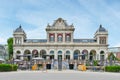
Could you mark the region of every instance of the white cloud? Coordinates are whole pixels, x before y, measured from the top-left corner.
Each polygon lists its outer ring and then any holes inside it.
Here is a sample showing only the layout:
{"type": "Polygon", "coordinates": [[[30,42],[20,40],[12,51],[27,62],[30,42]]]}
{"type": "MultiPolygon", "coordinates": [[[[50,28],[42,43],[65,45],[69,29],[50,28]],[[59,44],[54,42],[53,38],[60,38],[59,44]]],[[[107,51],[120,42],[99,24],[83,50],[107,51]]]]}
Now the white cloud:
{"type": "Polygon", "coordinates": [[[26,33],[28,38],[33,39],[35,39],[46,38],[46,34],[45,29],[47,25],[46,21],[48,20],[44,20],[41,16],[40,18],[41,15],[39,11],[36,11],[32,12],[28,10],[27,12],[24,10],[23,9],[21,13],[18,12],[16,15],[17,18],[21,21],[28,24],[32,25],[33,27],[34,28],[25,30],[26,33]]]}
{"type": "Polygon", "coordinates": [[[6,39],[5,38],[1,38],[0,36],[0,44],[6,44],[6,39]]]}
{"type": "Polygon", "coordinates": [[[120,47],[120,43],[117,43],[117,44],[112,47],[120,47]]]}
{"type": "MultiPolygon", "coordinates": [[[[111,2],[111,5],[108,1],[104,0],[77,0],[72,2],[71,0],[67,0],[63,1],[59,0],[49,0],[51,1],[43,0],[22,0],[12,1],[8,4],[6,4],[7,0],[5,2],[5,0],[1,3],[0,7],[1,5],[0,11],[1,9],[0,16],[1,20],[0,21],[0,29],[2,34],[4,34],[5,35],[1,36],[0,41],[0,43],[6,43],[5,36],[11,36],[10,34],[8,35],[7,33],[12,33],[10,29],[15,28],[13,25],[15,26],[20,24],[23,25],[25,24],[24,28],[26,33],[27,33],[28,38],[46,38],[46,33],[45,29],[47,24],[48,23],[52,24],[53,21],[59,17],[61,17],[67,20],[68,24],[69,24],[73,23],[75,27],[74,37],[77,38],[91,38],[93,37],[96,30],[98,29],[100,23],[101,24],[107,29],[108,29],[109,35],[110,45],[116,44],[120,40],[118,36],[119,32],[120,32],[119,29],[120,22],[119,24],[120,18],[120,11],[119,6],[120,8],[119,1],[116,1],[111,2]],[[6,24],[6,26],[4,25],[1,24],[6,24]],[[9,26],[12,24],[12,27],[9,26]],[[1,39],[1,38],[5,38],[4,39],[1,39]],[[117,2],[117,6],[116,4],[117,2]]],[[[115,46],[119,46],[118,44],[115,46]]]]}
{"type": "Polygon", "coordinates": [[[28,29],[27,34],[28,39],[42,39],[40,38],[45,39],[46,39],[46,34],[45,29],[39,28],[35,28],[37,29],[32,29],[34,30],[30,31],[28,29]]]}
{"type": "Polygon", "coordinates": [[[72,22],[75,28],[74,35],[75,38],[93,38],[94,37],[94,33],[95,33],[99,26],[95,25],[94,22],[89,15],[83,14],[82,14],[78,16],[74,16],[67,20],[69,21],[69,19],[71,23],[72,22]],[[93,28],[94,28],[94,29],[93,30],[93,28]]]}
{"type": "Polygon", "coordinates": [[[31,24],[35,26],[40,26],[40,25],[42,21],[39,16],[40,16],[39,13],[40,12],[34,12],[23,10],[22,11],[20,10],[16,15],[17,19],[26,23],[31,24]]]}

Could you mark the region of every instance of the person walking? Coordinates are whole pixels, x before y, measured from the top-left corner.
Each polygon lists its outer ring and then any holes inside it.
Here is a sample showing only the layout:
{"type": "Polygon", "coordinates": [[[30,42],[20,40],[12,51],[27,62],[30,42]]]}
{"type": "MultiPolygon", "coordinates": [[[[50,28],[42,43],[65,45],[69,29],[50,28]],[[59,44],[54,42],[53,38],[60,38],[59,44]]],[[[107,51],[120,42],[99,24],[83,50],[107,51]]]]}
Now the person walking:
{"type": "Polygon", "coordinates": [[[43,71],[47,72],[46,66],[46,62],[43,62],[43,70],[41,71],[45,72],[43,71]]]}
{"type": "Polygon", "coordinates": [[[74,70],[77,70],[77,62],[75,60],[74,65],[74,70]]]}

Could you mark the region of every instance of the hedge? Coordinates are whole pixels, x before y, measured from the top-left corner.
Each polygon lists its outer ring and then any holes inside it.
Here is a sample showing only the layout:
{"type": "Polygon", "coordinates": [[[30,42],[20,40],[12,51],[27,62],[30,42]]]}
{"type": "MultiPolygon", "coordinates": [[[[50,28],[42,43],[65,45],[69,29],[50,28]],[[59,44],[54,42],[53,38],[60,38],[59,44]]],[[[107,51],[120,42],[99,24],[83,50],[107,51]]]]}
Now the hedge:
{"type": "Polygon", "coordinates": [[[17,65],[5,64],[0,64],[0,72],[13,71],[17,71],[18,66],[17,65]]]}
{"type": "Polygon", "coordinates": [[[106,66],[105,69],[106,72],[120,72],[120,66],[106,66]]]}

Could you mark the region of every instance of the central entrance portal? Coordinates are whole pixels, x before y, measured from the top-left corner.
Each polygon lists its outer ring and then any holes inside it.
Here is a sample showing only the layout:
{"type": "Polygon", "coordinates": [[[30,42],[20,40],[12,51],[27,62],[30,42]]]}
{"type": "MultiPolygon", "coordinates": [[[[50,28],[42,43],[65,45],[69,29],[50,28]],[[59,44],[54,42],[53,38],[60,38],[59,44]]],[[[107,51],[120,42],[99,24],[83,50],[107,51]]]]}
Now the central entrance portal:
{"type": "Polygon", "coordinates": [[[61,71],[62,69],[62,51],[58,51],[58,59],[57,57],[58,61],[58,70],[61,71]]]}
{"type": "Polygon", "coordinates": [[[62,69],[62,55],[58,55],[58,70],[61,71],[62,69]]]}

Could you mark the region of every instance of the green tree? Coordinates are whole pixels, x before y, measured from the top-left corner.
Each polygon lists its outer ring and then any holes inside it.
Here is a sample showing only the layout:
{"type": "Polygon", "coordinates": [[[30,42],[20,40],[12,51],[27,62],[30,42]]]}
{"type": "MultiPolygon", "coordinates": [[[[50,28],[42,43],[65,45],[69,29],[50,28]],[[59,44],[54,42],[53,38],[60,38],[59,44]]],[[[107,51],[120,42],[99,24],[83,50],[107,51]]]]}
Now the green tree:
{"type": "Polygon", "coordinates": [[[112,52],[108,55],[108,59],[109,61],[111,57],[112,59],[113,60],[119,60],[117,57],[116,58],[112,52]]]}
{"type": "Polygon", "coordinates": [[[13,55],[13,38],[12,37],[7,40],[8,46],[9,59],[11,59],[13,55]]]}

